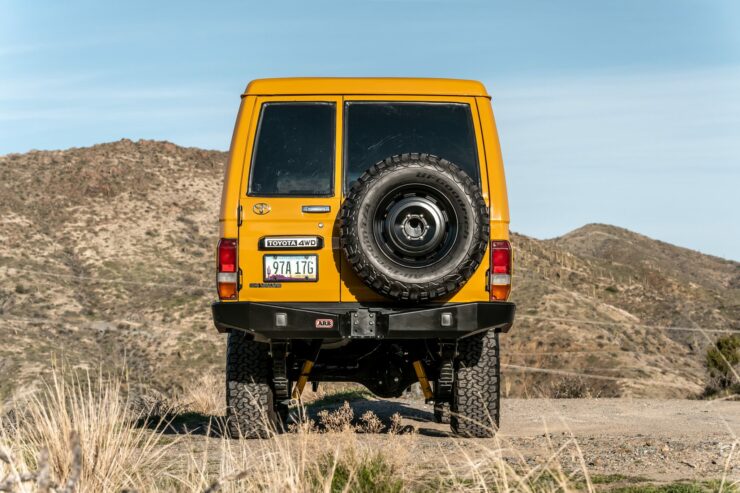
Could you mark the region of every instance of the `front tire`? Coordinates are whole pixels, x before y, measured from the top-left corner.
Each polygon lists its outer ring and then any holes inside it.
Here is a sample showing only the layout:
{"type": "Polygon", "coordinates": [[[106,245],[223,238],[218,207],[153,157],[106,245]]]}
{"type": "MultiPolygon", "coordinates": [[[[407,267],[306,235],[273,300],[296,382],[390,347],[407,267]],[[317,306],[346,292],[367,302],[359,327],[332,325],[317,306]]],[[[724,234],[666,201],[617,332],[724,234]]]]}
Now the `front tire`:
{"type": "Polygon", "coordinates": [[[271,386],[271,378],[269,345],[249,340],[241,330],[228,334],[226,366],[227,432],[233,438],[270,438],[277,428],[278,419],[274,404],[274,395],[271,386]]]}
{"type": "Polygon", "coordinates": [[[500,406],[500,370],[498,333],[495,330],[461,339],[458,343],[458,356],[453,387],[453,398],[450,421],[453,432],[465,437],[482,438],[489,438],[494,436],[499,426],[500,406]]]}

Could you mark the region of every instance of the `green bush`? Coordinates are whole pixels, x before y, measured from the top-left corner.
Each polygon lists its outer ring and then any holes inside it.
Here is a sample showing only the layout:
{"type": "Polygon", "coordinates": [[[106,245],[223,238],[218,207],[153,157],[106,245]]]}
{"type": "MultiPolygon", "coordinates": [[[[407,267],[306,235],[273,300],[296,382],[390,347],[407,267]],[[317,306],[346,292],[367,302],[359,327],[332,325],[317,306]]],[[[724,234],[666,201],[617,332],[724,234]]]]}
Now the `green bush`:
{"type": "Polygon", "coordinates": [[[740,379],[737,378],[740,371],[740,335],[733,334],[719,338],[707,351],[705,363],[711,379],[707,389],[707,394],[712,394],[725,391],[740,393],[740,379]]]}
{"type": "Polygon", "coordinates": [[[338,457],[328,454],[320,459],[317,470],[309,472],[309,481],[312,486],[311,490],[321,490],[327,479],[331,475],[330,488],[331,493],[338,493],[350,491],[361,493],[400,493],[404,485],[403,481],[397,476],[397,472],[393,466],[387,462],[381,453],[367,456],[358,456],[351,454],[338,457]]]}

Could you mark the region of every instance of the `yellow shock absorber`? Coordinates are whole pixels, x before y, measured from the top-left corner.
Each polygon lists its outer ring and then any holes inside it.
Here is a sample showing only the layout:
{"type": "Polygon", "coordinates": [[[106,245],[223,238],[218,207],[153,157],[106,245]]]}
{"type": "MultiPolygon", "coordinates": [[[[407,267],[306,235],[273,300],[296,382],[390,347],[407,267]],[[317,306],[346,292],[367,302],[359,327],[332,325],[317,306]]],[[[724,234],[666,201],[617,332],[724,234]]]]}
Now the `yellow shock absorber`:
{"type": "Polygon", "coordinates": [[[293,399],[300,399],[305,386],[307,382],[312,368],[315,362],[307,359],[302,366],[301,373],[293,391],[292,396],[293,399]]]}
{"type": "Polygon", "coordinates": [[[419,360],[412,362],[423,393],[426,401],[430,401],[433,397],[433,393],[430,384],[426,375],[423,363],[419,360]]]}

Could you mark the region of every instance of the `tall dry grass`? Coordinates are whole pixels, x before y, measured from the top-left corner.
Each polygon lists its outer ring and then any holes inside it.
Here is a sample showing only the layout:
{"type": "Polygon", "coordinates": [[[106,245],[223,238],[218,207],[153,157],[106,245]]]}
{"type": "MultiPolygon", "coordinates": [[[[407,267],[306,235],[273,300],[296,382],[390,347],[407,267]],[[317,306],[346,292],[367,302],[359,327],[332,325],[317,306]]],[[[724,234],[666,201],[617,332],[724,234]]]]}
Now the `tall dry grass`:
{"type": "Polygon", "coordinates": [[[161,444],[158,435],[136,425],[138,417],[122,394],[122,380],[117,376],[109,377],[82,372],[55,371],[41,391],[15,403],[10,414],[6,414],[0,426],[0,448],[8,459],[2,463],[0,477],[5,477],[7,482],[18,476],[30,477],[35,472],[41,473],[42,480],[24,482],[14,485],[21,491],[34,491],[34,485],[43,491],[47,485],[53,489],[71,491],[116,492],[129,488],[139,488],[166,473],[169,466],[166,459],[170,446],[161,444]]]}
{"type": "Polygon", "coordinates": [[[182,407],[190,412],[202,414],[208,416],[221,416],[225,414],[226,406],[225,384],[223,375],[207,372],[199,377],[192,385],[186,387],[176,398],[177,405],[182,407]]]}
{"type": "MultiPolygon", "coordinates": [[[[445,440],[430,462],[418,456],[417,435],[400,433],[400,427],[386,424],[367,414],[355,420],[350,405],[317,416],[320,423],[306,422],[288,433],[269,440],[233,440],[218,436],[218,418],[201,434],[183,433],[173,436],[168,426],[147,427],[122,390],[126,382],[98,374],[57,372],[43,390],[6,410],[0,425],[0,491],[38,492],[57,491],[104,492],[134,491],[261,492],[394,492],[409,491],[552,492],[595,491],[576,439],[551,446],[548,454],[534,465],[500,440],[445,440]]],[[[205,386],[206,378],[176,398],[175,408],[210,416],[222,412],[218,385],[205,386]]],[[[737,486],[724,481],[719,488],[731,492],[737,486]]]]}

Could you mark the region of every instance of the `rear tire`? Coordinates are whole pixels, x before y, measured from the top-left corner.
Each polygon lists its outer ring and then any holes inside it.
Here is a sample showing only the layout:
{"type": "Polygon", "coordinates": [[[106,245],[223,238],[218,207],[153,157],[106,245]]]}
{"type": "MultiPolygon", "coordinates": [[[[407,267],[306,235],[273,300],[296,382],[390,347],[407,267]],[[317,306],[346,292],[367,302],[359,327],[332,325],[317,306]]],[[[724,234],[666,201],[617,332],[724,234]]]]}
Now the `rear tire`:
{"type": "Polygon", "coordinates": [[[458,342],[458,358],[453,387],[453,398],[450,421],[453,432],[466,437],[489,438],[495,435],[499,425],[500,403],[500,371],[498,333],[494,331],[487,332],[462,339],[458,342]]]}
{"type": "Polygon", "coordinates": [[[269,345],[250,341],[241,330],[228,334],[226,366],[227,430],[231,438],[270,438],[277,428],[278,419],[274,404],[274,396],[271,384],[269,345]]]}

